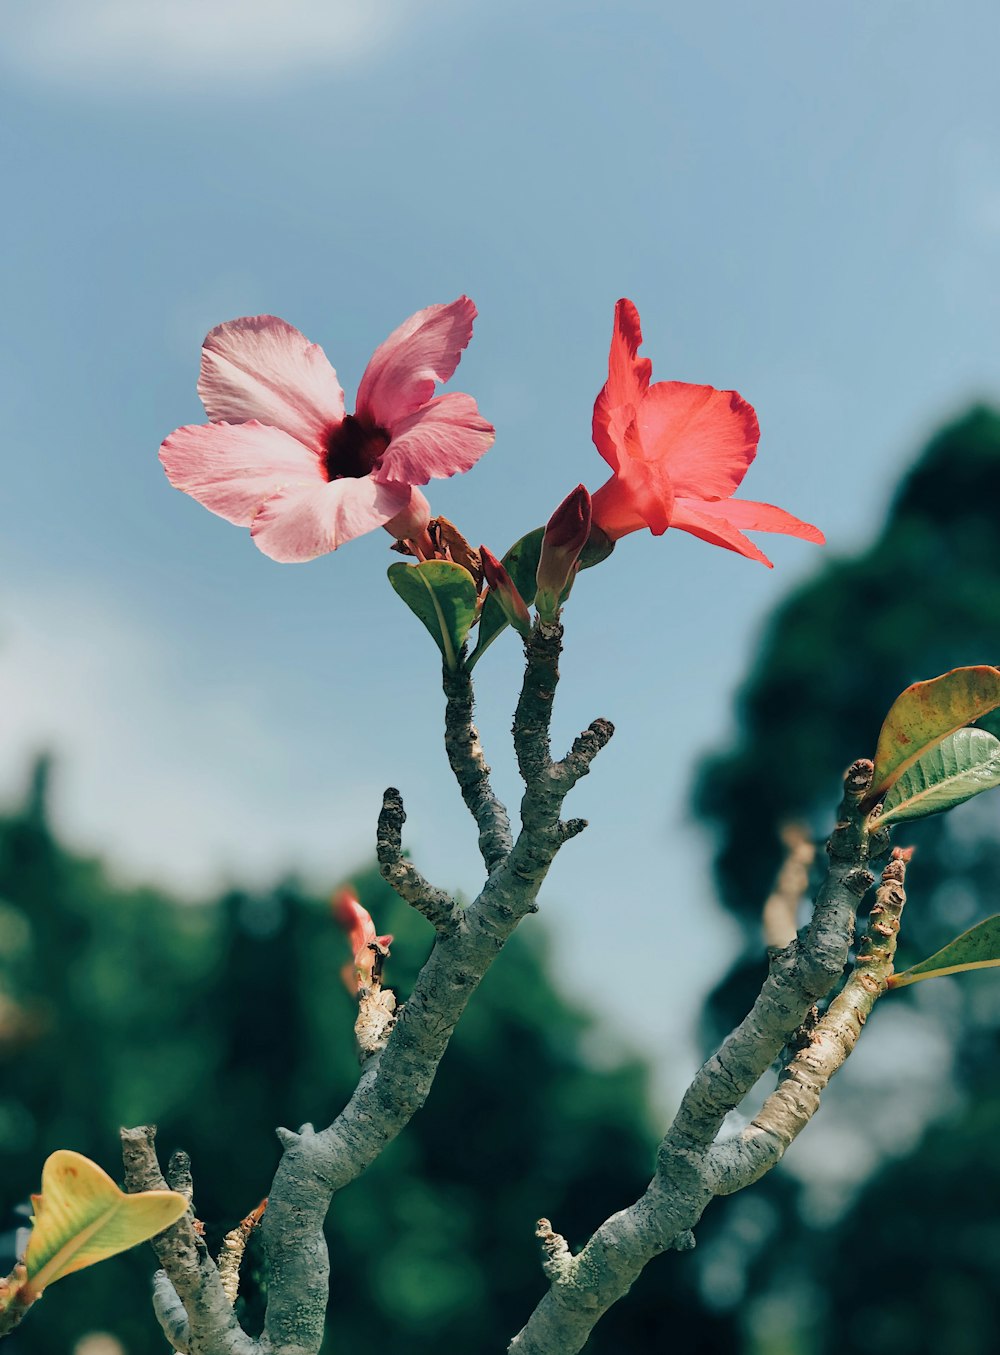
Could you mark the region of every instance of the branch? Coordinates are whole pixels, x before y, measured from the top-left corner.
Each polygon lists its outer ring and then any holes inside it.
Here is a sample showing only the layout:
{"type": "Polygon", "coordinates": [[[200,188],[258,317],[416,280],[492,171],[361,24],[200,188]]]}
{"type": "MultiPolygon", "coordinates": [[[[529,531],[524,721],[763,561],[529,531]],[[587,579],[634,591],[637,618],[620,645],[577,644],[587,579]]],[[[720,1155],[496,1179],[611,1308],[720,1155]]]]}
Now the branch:
{"type": "Polygon", "coordinates": [[[793,940],[796,934],[796,919],[799,907],[808,890],[809,872],[815,858],[815,845],[803,825],[791,823],[783,827],[781,835],[786,854],[771,894],[763,906],[762,921],[765,943],[769,949],[782,949],[793,940]]]}
{"type": "MultiPolygon", "coordinates": [[[[163,1326],[168,1338],[180,1337],[180,1344],[174,1346],[190,1355],[257,1355],[259,1344],[242,1330],[229,1303],[216,1267],[195,1227],[190,1213],[152,1240],[152,1245],[168,1280],[186,1313],[188,1325],[184,1328],[164,1282],[159,1283],[157,1313],[163,1325],[163,1315],[169,1316],[170,1326],[163,1326]]],[[[132,1193],[169,1188],[159,1168],[155,1147],[155,1125],[120,1130],[127,1189],[132,1193]]]]}
{"type": "MultiPolygon", "coordinates": [[[[691,1231],[722,1184],[713,1144],[727,1114],[734,1109],[787,1045],[815,1003],[838,981],[847,962],[858,902],[874,880],[866,867],[870,843],[860,805],[870,783],[872,763],[863,761],[848,768],[837,825],[828,845],[830,864],[807,929],[772,958],[770,972],[749,1015],[697,1073],[659,1150],[656,1174],[641,1199],[605,1221],[575,1258],[558,1254],[558,1271],[546,1295],[509,1347],[510,1355],[572,1355],[582,1349],[599,1317],[628,1290],[650,1259],[667,1249],[688,1250],[695,1242],[691,1231]]],[[[551,1274],[551,1255],[544,1268],[551,1274]]]]}
{"type": "Polygon", "coordinates": [[[479,827],[479,847],[488,874],[492,874],[510,852],[512,844],[511,826],[506,808],[495,794],[490,783],[490,769],[485,759],[478,732],[472,721],[474,700],[471,674],[460,664],[455,671],[443,667],[443,687],[447,699],[445,721],[445,746],[450,766],[458,782],[463,798],[479,827]]]}
{"type": "Polygon", "coordinates": [[[429,884],[415,866],[403,856],[401,835],[406,816],[400,791],[390,787],[384,794],[377,832],[377,857],[382,877],[388,882],[400,898],[426,917],[439,932],[445,933],[453,929],[461,915],[461,909],[451,896],[429,884]]]}
{"type": "Polygon", "coordinates": [[[821,1094],[854,1049],[876,1001],[885,993],[892,970],[901,915],[906,899],[904,884],[909,851],[896,848],[882,875],[866,933],[860,944],[856,966],[842,989],[808,1035],[806,1042],[781,1075],[777,1086],[753,1121],[736,1139],[718,1145],[713,1159],[720,1181],[719,1193],[726,1195],[753,1183],[774,1166],[819,1108],[821,1094]]]}
{"type": "Polygon", "coordinates": [[[471,720],[471,688],[467,675],[447,675],[449,758],[481,828],[480,842],[490,876],[477,899],[456,918],[452,901],[431,887],[401,856],[399,840],[403,819],[399,794],[387,793],[380,822],[380,863],[401,893],[435,921],[439,935],[384,1045],[366,1061],[356,1090],[338,1118],[325,1130],[278,1131],[283,1150],[261,1227],[269,1271],[269,1293],[263,1342],[270,1355],[317,1355],[322,1341],[328,1295],[329,1261],[322,1227],[333,1194],[363,1173],[423,1105],[450,1037],[470,998],[520,920],[535,909],[538,891],[560,846],[583,829],[583,820],[561,821],[562,801],[613,732],[607,721],[598,721],[578,739],[564,763],[553,765],[548,755],[548,723],[556,680],[561,628],[551,627],[528,643],[528,661],[515,724],[515,744],[529,757],[521,830],[512,847],[506,813],[492,794],[471,720]],[[532,759],[539,747],[545,750],[544,760],[532,759]]]}

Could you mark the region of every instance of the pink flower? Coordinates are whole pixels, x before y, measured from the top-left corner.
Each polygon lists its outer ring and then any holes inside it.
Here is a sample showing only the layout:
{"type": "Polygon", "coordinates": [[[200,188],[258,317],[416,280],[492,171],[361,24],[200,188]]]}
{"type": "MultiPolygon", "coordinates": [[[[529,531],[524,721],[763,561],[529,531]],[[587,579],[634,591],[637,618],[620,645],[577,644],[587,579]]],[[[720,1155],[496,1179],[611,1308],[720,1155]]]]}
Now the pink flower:
{"type": "Polygon", "coordinates": [[[632,302],[624,298],[617,302],[609,362],[609,378],[594,404],[593,442],[615,473],[592,497],[593,523],[614,540],[647,526],[656,536],[672,526],[771,566],[766,556],[743,533],[748,530],[790,534],[822,545],[825,538],[817,528],[772,505],[732,498],[756,453],[760,431],[754,409],[736,392],[678,382],[650,383],[652,362],[636,355],[642,340],[638,311],[632,302]]]}
{"type": "Polygon", "coordinates": [[[375,351],[361,380],[355,414],[345,414],[343,390],[323,351],[285,321],[273,316],[245,317],[218,326],[204,340],[198,390],[211,423],[176,429],[161,446],[160,457],[171,483],[226,520],[250,528],[255,543],[268,556],[282,562],[305,561],[338,548],[342,543],[382,525],[402,539],[420,538],[430,518],[429,504],[416,486],[470,469],[494,441],[494,428],[480,417],[474,398],[457,392],[431,398],[436,384],[450,379],[471,336],[476,307],[464,296],[448,305],[432,305],[409,318],[375,351]]]}
{"type": "Polygon", "coordinates": [[[348,935],[348,943],[354,960],[345,963],[340,975],[349,991],[354,995],[360,988],[372,986],[376,958],[383,962],[388,955],[393,935],[378,936],[371,916],[360,903],[355,892],[349,887],[343,887],[332,898],[332,909],[335,921],[348,935]]]}

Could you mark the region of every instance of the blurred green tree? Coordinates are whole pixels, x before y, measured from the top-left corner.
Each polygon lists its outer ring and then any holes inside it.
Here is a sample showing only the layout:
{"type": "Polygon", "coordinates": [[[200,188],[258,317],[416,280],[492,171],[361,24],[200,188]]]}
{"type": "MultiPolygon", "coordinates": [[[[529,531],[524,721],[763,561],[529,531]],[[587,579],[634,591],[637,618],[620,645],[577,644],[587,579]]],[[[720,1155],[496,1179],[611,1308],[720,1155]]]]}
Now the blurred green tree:
{"type": "MultiPolygon", "coordinates": [[[[118,1125],[156,1121],[162,1154],[182,1145],[193,1159],[197,1208],[212,1246],[265,1195],[279,1155],[274,1126],[329,1122],[352,1090],[358,1072],[352,1034],[354,1004],[338,977],[348,949],[325,904],[291,881],[264,893],[232,891],[211,904],[181,903],[160,890],[122,886],[102,865],[60,846],[44,812],[48,763],[40,762],[25,807],[0,821],[0,1166],[6,1218],[37,1184],[43,1159],[55,1147],[74,1147],[115,1174],[118,1125]]],[[[549,976],[554,949],[536,924],[513,939],[458,1028],[426,1108],[359,1182],[337,1196],[328,1222],[333,1272],[327,1346],[332,1350],[362,1350],[377,1329],[380,1345],[414,1354],[501,1352],[545,1289],[533,1229],[546,1213],[572,1241],[581,1241],[610,1213],[632,1200],[649,1180],[655,1144],[645,1068],[632,1057],[596,1069],[587,1053],[595,1023],[560,996],[549,976]]],[[[164,1348],[147,1299],[151,1254],[141,1248],[66,1280],[8,1340],[8,1350],[69,1352],[87,1331],[110,1332],[130,1355],[164,1348]]],[[[655,1348],[669,1331],[699,1355],[733,1350],[732,1324],[703,1310],[685,1259],[665,1256],[648,1268],[629,1301],[607,1316],[588,1348],[597,1354],[655,1348]]],[[[396,934],[387,979],[404,998],[430,945],[430,929],[369,870],[354,881],[380,928],[396,934]]],[[[250,1325],[260,1320],[259,1260],[250,1249],[242,1303],[250,1325]]]]}
{"type": "MultiPolygon", "coordinates": [[[[883,715],[903,687],[958,666],[1000,660],[1000,413],[978,406],[934,437],[896,493],[883,529],[873,546],[853,559],[833,560],[781,604],[767,628],[754,669],[736,699],[740,732],[733,746],[706,759],[697,776],[695,807],[716,838],[715,866],[720,898],[745,928],[746,948],[705,1005],[705,1044],[725,1034],[747,1009],[765,972],[760,914],[781,859],[780,829],[788,821],[805,821],[821,841],[829,831],[840,770],[856,757],[872,754],[883,715]]],[[[826,1355],[841,1350],[916,1355],[940,1349],[983,1355],[996,1350],[1000,1273],[993,1145],[1000,1104],[995,1085],[1000,1029],[1000,983],[993,973],[923,984],[890,1000],[940,1010],[955,1051],[954,1074],[962,1099],[948,1121],[930,1129],[910,1156],[884,1166],[864,1187],[856,1207],[825,1232],[802,1220],[800,1191],[780,1171],[760,1185],[756,1209],[770,1209],[769,1244],[753,1257],[743,1248],[744,1280],[758,1296],[757,1312],[773,1316],[747,1348],[771,1354],[826,1355]],[[945,1000],[924,990],[953,984],[945,1000]],[[857,1296],[876,1265],[878,1280],[857,1296]]],[[[901,966],[929,954],[978,919],[997,911],[1000,895],[1000,836],[996,797],[986,796],[950,815],[908,826],[895,840],[917,845],[900,945],[901,966]]],[[[887,1016],[888,1003],[876,1012],[870,1042],[887,1016]]],[[[717,1239],[716,1252],[734,1249],[732,1235],[717,1239]]],[[[875,1147],[889,1155],[899,1150],[891,1137],[875,1147]]],[[[851,1096],[850,1085],[839,1084],[833,1096],[851,1096]]],[[[979,723],[998,732],[994,715],[979,723]]],[[[870,1084],[856,1094],[879,1097],[870,1084]]]]}

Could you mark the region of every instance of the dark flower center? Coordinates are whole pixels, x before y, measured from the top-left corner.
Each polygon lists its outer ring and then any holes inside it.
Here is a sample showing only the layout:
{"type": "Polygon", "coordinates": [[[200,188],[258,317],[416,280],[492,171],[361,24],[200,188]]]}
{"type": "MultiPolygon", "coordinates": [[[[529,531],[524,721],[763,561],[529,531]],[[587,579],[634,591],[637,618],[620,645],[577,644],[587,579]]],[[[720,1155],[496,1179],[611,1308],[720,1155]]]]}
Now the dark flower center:
{"type": "Polygon", "coordinates": [[[383,429],[366,425],[352,415],[345,415],[343,421],[328,434],[324,464],[328,480],[332,481],[344,478],[362,478],[368,475],[378,464],[390,441],[389,434],[383,429]]]}

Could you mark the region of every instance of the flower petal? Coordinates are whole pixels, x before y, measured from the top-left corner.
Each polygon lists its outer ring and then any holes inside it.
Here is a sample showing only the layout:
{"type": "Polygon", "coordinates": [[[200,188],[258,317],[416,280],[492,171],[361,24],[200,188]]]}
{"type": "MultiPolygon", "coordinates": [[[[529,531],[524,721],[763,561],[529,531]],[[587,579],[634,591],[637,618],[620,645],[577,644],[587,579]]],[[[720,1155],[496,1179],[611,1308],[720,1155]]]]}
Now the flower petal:
{"type": "Polygon", "coordinates": [[[191,495],[211,511],[237,525],[249,526],[264,501],[286,487],[299,488],[326,483],[320,461],[310,449],[281,430],[254,421],[240,424],[218,423],[178,428],[162,443],[159,456],[172,486],[191,495]]]}
{"type": "Polygon", "coordinates": [[[466,295],[451,303],[434,305],[418,312],[403,323],[376,349],[361,380],[357,400],[357,416],[395,433],[395,424],[429,401],[436,385],[451,378],[470,339],[477,309],[466,295]]]}
{"type": "Polygon", "coordinates": [[[614,469],[618,469],[624,449],[625,433],[646,393],[653,367],[649,358],[637,358],[637,349],[643,343],[638,312],[632,302],[624,298],[617,301],[609,361],[609,378],[595,401],[592,435],[599,452],[614,469]]]}
{"type": "Polygon", "coordinates": [[[722,509],[726,505],[719,503],[708,505],[699,500],[676,499],[671,526],[688,532],[712,544],[721,546],[764,564],[769,568],[773,568],[772,562],[734,525],[721,516],[704,512],[707,507],[722,509]]]}
{"type": "Polygon", "coordinates": [[[334,550],[345,542],[383,525],[409,503],[409,486],[376,484],[370,477],[355,479],[347,478],[307,488],[289,488],[274,495],[263,504],[252,523],[251,535],[262,552],[278,562],[304,562],[334,550]]]}
{"type": "Polygon", "coordinates": [[[461,393],[451,393],[435,398],[396,424],[388,447],[382,457],[373,477],[381,483],[396,482],[412,485],[425,484],[431,478],[444,478],[470,469],[495,441],[495,428],[479,415],[476,402],[471,396],[461,393]]]}
{"type": "Polygon", "coordinates": [[[310,343],[297,329],[275,316],[265,315],[232,320],[213,329],[204,341],[198,391],[210,420],[236,423],[253,420],[278,428],[322,454],[327,433],[344,418],[344,397],[336,374],[319,345],[310,343]]]}
{"type": "Polygon", "coordinates": [[[592,496],[592,522],[614,541],[633,531],[648,528],[655,535],[662,535],[672,521],[675,490],[662,462],[646,462],[641,459],[641,444],[634,421],[625,432],[621,469],[592,496]]]}
{"type": "Polygon", "coordinates": [[[705,499],[727,498],[739,485],[755,455],[760,431],[754,409],[735,392],[679,382],[659,382],[650,387],[637,413],[638,423],[646,460],[664,460],[678,496],[705,499]]]}
{"type": "Polygon", "coordinates": [[[696,505],[699,512],[713,518],[723,518],[733,526],[743,531],[760,531],[783,534],[800,538],[820,545],[825,544],[825,536],[820,529],[799,519],[785,510],[765,503],[735,499],[727,499],[722,501],[701,502],[696,505]]]}

